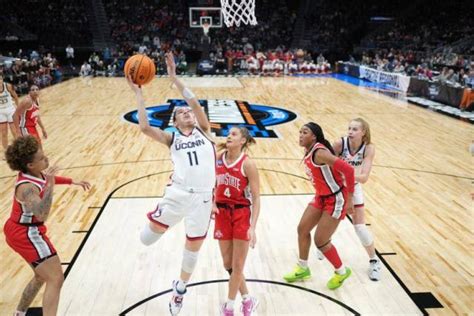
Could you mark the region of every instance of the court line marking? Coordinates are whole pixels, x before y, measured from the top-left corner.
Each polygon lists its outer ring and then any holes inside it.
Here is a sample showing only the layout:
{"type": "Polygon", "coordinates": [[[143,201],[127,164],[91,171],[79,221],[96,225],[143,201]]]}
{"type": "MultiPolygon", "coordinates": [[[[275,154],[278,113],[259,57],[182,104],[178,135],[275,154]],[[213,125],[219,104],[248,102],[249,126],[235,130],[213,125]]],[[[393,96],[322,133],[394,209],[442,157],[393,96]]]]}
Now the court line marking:
{"type": "MultiPolygon", "coordinates": [[[[474,181],[474,177],[438,172],[428,170],[424,170],[394,166],[382,165],[373,164],[373,168],[382,168],[398,170],[405,171],[409,171],[417,173],[421,173],[437,175],[451,177],[461,179],[465,179],[474,181]]],[[[85,168],[106,166],[126,164],[137,163],[143,163],[160,162],[167,161],[171,162],[171,159],[168,158],[164,159],[147,160],[139,161],[132,161],[116,162],[99,164],[91,165],[75,166],[61,169],[62,170],[68,170],[85,168]]],[[[281,160],[292,161],[301,161],[301,158],[279,158],[275,157],[271,158],[263,157],[252,157],[253,160],[276,160],[283,161],[281,160]]],[[[16,177],[18,174],[13,174],[9,176],[4,176],[0,177],[0,180],[10,178],[16,177]]],[[[259,168],[259,170],[266,170],[263,168],[259,168]]]]}
{"type": "MultiPolygon", "coordinates": [[[[246,279],[245,282],[265,283],[277,285],[290,287],[305,291],[320,296],[333,302],[356,315],[360,315],[361,314],[349,306],[329,296],[311,289],[296,285],[277,281],[270,280],[250,279],[246,279]]],[[[147,302],[151,300],[166,294],[172,292],[172,289],[169,289],[150,296],[140,301],[129,307],[123,311],[119,314],[120,316],[125,315],[129,312],[147,302]]],[[[189,284],[185,287],[192,287],[196,286],[209,284],[214,283],[221,283],[228,282],[230,279],[220,279],[216,280],[211,280],[194,283],[189,284]]]]}
{"type": "MultiPolygon", "coordinates": [[[[115,188],[107,197],[102,206],[100,210],[96,216],[93,223],[90,228],[77,250],[64,273],[65,280],[75,263],[87,241],[93,230],[98,221],[106,207],[110,199],[114,198],[113,195],[119,190],[129,184],[136,181],[153,176],[162,174],[172,172],[172,170],[168,170],[150,174],[133,179],[122,184],[115,188]]],[[[413,302],[420,310],[424,315],[428,315],[428,313],[424,307],[422,306],[415,300],[416,292],[411,292],[408,288],[379,252],[378,252],[376,248],[376,252],[379,257],[381,261],[413,302]]],[[[289,173],[276,170],[264,169],[267,171],[279,173],[283,173],[294,177],[301,178],[305,178],[301,176],[289,173]]],[[[279,194],[268,194],[271,195],[281,195],[279,194]]]]}

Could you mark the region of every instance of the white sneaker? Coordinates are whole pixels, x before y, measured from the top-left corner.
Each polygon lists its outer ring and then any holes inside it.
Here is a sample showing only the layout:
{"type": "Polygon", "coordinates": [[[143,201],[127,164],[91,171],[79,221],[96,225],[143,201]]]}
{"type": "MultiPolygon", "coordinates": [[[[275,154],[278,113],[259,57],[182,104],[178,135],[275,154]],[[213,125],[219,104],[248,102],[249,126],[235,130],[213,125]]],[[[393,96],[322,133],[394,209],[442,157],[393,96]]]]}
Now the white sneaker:
{"type": "Polygon", "coordinates": [[[169,303],[169,309],[172,316],[178,315],[182,307],[182,303],[185,292],[186,294],[186,289],[184,292],[180,292],[176,287],[179,281],[175,280],[174,280],[172,284],[173,294],[171,299],[169,303]]]}
{"type": "Polygon", "coordinates": [[[373,259],[369,261],[370,263],[369,274],[368,272],[369,278],[373,281],[378,281],[380,280],[381,266],[380,261],[377,259],[373,259]]]}
{"type": "Polygon", "coordinates": [[[324,260],[325,257],[323,253],[318,249],[317,250],[317,258],[320,260],[324,260]]]}

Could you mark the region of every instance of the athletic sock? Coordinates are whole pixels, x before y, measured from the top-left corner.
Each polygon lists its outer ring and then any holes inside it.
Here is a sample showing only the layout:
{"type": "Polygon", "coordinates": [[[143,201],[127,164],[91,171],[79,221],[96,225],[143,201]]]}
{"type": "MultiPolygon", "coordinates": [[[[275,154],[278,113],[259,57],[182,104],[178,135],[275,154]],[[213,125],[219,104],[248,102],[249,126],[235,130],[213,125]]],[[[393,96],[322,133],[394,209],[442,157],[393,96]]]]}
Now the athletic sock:
{"type": "Polygon", "coordinates": [[[334,267],[337,270],[342,267],[342,262],[334,245],[330,245],[332,246],[323,253],[323,254],[334,267]]]}

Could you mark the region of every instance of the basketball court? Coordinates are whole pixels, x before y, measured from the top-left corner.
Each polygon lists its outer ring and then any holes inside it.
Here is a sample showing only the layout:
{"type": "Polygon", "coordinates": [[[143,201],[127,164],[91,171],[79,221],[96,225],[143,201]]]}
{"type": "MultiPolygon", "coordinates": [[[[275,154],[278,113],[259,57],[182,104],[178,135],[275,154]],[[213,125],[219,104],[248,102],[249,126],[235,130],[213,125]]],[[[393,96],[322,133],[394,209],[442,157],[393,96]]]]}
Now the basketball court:
{"type": "MultiPolygon", "coordinates": [[[[255,249],[250,251],[245,271],[251,292],[261,300],[257,315],[371,314],[451,314],[472,312],[472,221],[472,157],[468,151],[474,129],[470,124],[419,108],[397,99],[329,77],[301,78],[204,78],[183,78],[208,110],[226,109],[222,115],[213,115],[211,122],[217,135],[228,127],[230,119],[243,120],[259,136],[250,154],[255,160],[261,177],[262,206],[255,249]],[[310,256],[311,281],[287,285],[281,277],[292,268],[297,258],[296,225],[313,191],[304,174],[301,162],[303,153],[297,142],[299,127],[310,120],[322,125],[328,139],[333,140],[344,135],[350,118],[364,117],[371,126],[376,155],[370,179],[364,187],[368,222],[375,236],[376,248],[383,263],[382,280],[374,283],[367,278],[367,257],[348,220],[344,220],[334,238],[342,257],[354,272],[341,289],[331,292],[324,286],[332,270],[327,262],[318,260],[313,246],[310,256]]],[[[60,315],[166,315],[171,280],[178,274],[184,234],[182,226],[175,227],[156,244],[148,248],[141,245],[138,236],[147,212],[159,201],[172,168],[167,149],[140,134],[138,126],[123,116],[136,110],[134,96],[123,78],[78,78],[41,90],[42,119],[50,134],[43,146],[51,161],[61,166],[63,175],[90,181],[94,188],[88,193],[65,187],[56,187],[51,215],[48,221],[48,232],[60,255],[66,274],[60,305],[60,315]]],[[[217,315],[219,306],[225,299],[227,274],[223,268],[217,244],[212,238],[212,224],[184,303],[182,315],[217,315]]],[[[32,274],[20,258],[1,242],[0,253],[2,258],[0,314],[9,314],[32,274]]],[[[149,112],[163,128],[168,128],[173,107],[182,98],[167,78],[158,78],[144,88],[147,108],[159,107],[149,112]]],[[[0,219],[4,222],[9,216],[14,175],[5,164],[0,164],[1,194],[0,219]]],[[[38,298],[32,306],[42,306],[38,298]]]]}
{"type": "MultiPolygon", "coordinates": [[[[168,313],[168,301],[172,278],[178,271],[182,255],[180,247],[184,234],[183,224],[176,226],[158,244],[148,249],[141,244],[138,237],[145,221],[144,212],[154,209],[160,199],[135,197],[123,198],[112,195],[101,211],[100,217],[93,229],[89,232],[89,237],[68,275],[68,284],[65,288],[59,313],[66,315],[164,315],[168,313]],[[77,288],[78,283],[83,290],[77,288]]],[[[418,314],[422,313],[386,267],[382,272],[384,276],[383,282],[372,283],[366,276],[367,265],[365,255],[361,250],[358,239],[349,221],[345,220],[339,228],[334,241],[346,262],[350,262],[354,273],[347,285],[335,292],[325,288],[325,284],[332,272],[332,266],[325,261],[315,261],[312,265],[314,277],[308,281],[289,285],[281,279],[281,272],[292,266],[297,255],[295,248],[296,233],[295,228],[311,195],[267,195],[262,197],[262,210],[270,210],[262,213],[259,238],[260,244],[248,257],[246,273],[250,278],[249,285],[251,292],[261,300],[258,315],[367,314],[418,314]]],[[[211,225],[209,237],[200,253],[200,262],[182,310],[183,315],[220,315],[215,306],[226,299],[226,271],[222,268],[220,254],[216,240],[212,240],[213,225],[211,225]]],[[[314,247],[311,258],[316,258],[314,247]]],[[[156,176],[167,177],[168,173],[156,176]]]]}

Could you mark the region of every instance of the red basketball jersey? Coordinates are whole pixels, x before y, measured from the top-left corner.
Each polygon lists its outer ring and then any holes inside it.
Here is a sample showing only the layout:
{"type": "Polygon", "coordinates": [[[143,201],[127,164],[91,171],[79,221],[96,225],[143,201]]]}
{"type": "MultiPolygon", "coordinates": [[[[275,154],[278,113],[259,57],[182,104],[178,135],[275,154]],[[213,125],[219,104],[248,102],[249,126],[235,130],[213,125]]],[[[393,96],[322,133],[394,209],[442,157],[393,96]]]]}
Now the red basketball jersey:
{"type": "Polygon", "coordinates": [[[216,191],[216,203],[226,203],[236,205],[251,205],[251,198],[250,189],[248,185],[248,179],[245,174],[243,168],[243,164],[247,157],[247,155],[243,153],[241,155],[235,162],[228,166],[225,159],[226,153],[225,151],[217,160],[216,171],[216,178],[217,182],[216,191]]]}
{"type": "Polygon", "coordinates": [[[32,104],[30,108],[25,111],[22,115],[20,119],[20,127],[27,127],[25,126],[33,127],[37,125],[38,117],[40,113],[39,110],[39,103],[32,100],[32,104]]]}
{"type": "MultiPolygon", "coordinates": [[[[12,210],[11,213],[10,218],[13,222],[21,224],[29,224],[42,223],[30,212],[24,210],[22,204],[17,200],[14,194],[12,210]]],[[[40,191],[40,198],[43,198],[44,190],[47,183],[46,179],[42,179],[20,172],[18,175],[15,186],[15,193],[17,188],[20,184],[27,183],[31,183],[35,185],[40,191]]]]}
{"type": "Polygon", "coordinates": [[[336,172],[328,165],[318,165],[314,163],[312,158],[315,151],[318,150],[328,150],[324,145],[320,143],[316,143],[311,150],[307,154],[304,159],[305,170],[313,185],[316,190],[316,194],[319,196],[331,195],[338,192],[342,189],[344,183],[342,174],[336,172]]]}

